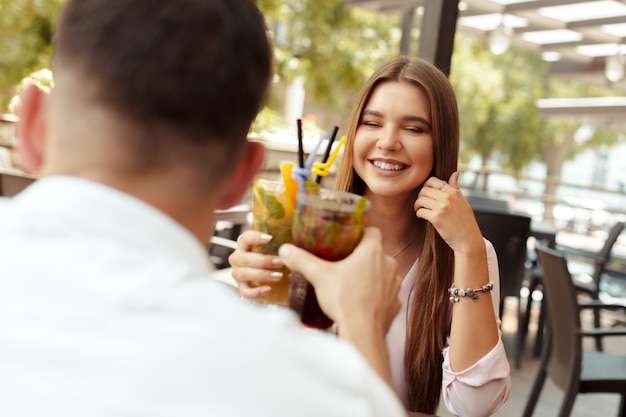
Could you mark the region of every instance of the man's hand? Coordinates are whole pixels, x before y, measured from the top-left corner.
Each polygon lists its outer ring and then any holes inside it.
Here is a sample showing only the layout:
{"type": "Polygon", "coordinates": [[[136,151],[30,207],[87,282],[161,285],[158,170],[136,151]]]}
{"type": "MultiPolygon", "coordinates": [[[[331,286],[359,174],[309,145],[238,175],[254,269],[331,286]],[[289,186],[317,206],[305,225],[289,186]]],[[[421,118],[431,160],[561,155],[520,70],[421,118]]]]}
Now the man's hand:
{"type": "Polygon", "coordinates": [[[390,381],[389,367],[384,337],[393,319],[400,309],[400,302],[397,296],[401,282],[396,261],[383,252],[381,233],[377,228],[366,228],[361,241],[350,256],[340,261],[330,262],[318,258],[304,250],[289,244],[284,245],[280,248],[279,255],[288,268],[305,276],[315,289],[318,301],[323,311],[337,323],[340,337],[353,343],[385,380],[390,381]]]}

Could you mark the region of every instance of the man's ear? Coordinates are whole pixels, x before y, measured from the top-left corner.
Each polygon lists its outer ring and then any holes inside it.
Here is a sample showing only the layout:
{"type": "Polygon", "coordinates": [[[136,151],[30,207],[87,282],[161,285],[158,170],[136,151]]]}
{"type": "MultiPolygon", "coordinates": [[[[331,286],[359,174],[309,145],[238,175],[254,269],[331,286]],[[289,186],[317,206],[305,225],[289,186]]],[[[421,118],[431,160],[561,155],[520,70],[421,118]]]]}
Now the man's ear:
{"type": "Polygon", "coordinates": [[[35,172],[39,170],[44,158],[44,150],[47,131],[47,95],[41,89],[34,85],[28,85],[22,94],[17,113],[19,120],[16,127],[16,134],[19,146],[20,165],[22,169],[28,172],[35,172]]]}
{"type": "Polygon", "coordinates": [[[261,168],[263,164],[265,155],[265,149],[262,143],[255,142],[248,142],[241,158],[226,185],[218,205],[218,209],[227,209],[240,202],[249,188],[250,184],[261,168]]]}

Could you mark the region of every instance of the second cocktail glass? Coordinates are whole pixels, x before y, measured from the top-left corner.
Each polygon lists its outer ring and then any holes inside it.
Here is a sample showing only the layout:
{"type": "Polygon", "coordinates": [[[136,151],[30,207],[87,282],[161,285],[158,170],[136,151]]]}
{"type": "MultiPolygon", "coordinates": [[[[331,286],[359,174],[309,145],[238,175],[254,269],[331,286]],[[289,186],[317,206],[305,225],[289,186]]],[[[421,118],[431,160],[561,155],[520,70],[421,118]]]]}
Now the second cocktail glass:
{"type": "MultiPolygon", "coordinates": [[[[272,240],[266,244],[253,247],[253,251],[266,254],[277,255],[278,249],[282,244],[291,242],[292,236],[291,230],[294,210],[289,202],[284,183],[262,179],[257,179],[253,185],[254,200],[253,205],[253,229],[273,236],[272,240]]],[[[251,283],[252,286],[268,286],[272,289],[267,295],[256,300],[263,303],[288,306],[289,270],[284,267],[276,270],[282,273],[282,278],[276,282],[267,282],[251,283]]]]}

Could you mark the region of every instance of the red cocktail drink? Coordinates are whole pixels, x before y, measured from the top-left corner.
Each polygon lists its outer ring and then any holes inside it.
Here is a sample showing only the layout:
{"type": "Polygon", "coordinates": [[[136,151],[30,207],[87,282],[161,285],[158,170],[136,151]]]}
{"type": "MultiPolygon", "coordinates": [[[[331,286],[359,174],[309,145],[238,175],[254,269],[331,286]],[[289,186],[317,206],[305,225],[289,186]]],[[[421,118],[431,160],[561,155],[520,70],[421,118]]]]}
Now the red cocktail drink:
{"type": "MultiPolygon", "coordinates": [[[[364,230],[366,213],[369,209],[370,203],[363,197],[355,194],[323,189],[315,191],[311,194],[299,194],[297,200],[297,206],[292,229],[292,243],[328,261],[338,261],[348,256],[360,241],[364,230]]],[[[313,288],[307,281],[304,289],[302,280],[295,277],[292,280],[290,291],[295,294],[290,295],[290,306],[301,314],[301,320],[305,325],[321,329],[327,329],[334,323],[320,308],[313,288]]]]}

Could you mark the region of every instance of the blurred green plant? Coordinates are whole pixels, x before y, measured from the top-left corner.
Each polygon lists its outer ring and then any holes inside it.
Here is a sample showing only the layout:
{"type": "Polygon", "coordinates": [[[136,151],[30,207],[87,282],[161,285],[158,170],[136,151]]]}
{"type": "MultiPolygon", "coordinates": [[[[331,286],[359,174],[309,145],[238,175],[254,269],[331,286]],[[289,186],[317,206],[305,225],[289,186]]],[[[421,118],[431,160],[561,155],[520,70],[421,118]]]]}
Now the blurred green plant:
{"type": "MultiPolygon", "coordinates": [[[[599,127],[584,141],[575,141],[574,137],[581,124],[542,118],[536,106],[536,99],[546,97],[586,97],[616,95],[611,89],[557,80],[548,75],[547,65],[538,55],[513,48],[499,57],[491,54],[485,40],[457,34],[450,79],[456,89],[461,119],[461,161],[466,162],[477,155],[483,166],[494,160],[502,167],[521,172],[532,160],[545,161],[549,176],[558,174],[564,162],[586,149],[610,146],[625,138],[618,132],[599,127]]],[[[398,53],[401,33],[399,17],[347,6],[345,0],[256,0],[265,17],[273,38],[275,72],[274,83],[264,109],[252,125],[252,132],[271,132],[285,127],[281,112],[286,86],[297,77],[304,77],[307,105],[317,108],[327,108],[345,125],[356,92],[371,73],[381,64],[398,53]]],[[[43,89],[51,87],[51,73],[42,70],[50,67],[50,54],[56,15],[64,0],[0,0],[0,112],[6,111],[8,102],[18,93],[24,82],[37,82],[43,89]]],[[[414,31],[412,43],[416,44],[419,31],[414,31]]],[[[14,97],[11,110],[15,109],[16,101],[14,97]]]]}
{"type": "Polygon", "coordinates": [[[271,133],[279,131],[285,127],[281,115],[277,111],[265,106],[259,113],[256,118],[251,127],[251,132],[260,135],[270,132],[271,133]]]}
{"type": "Polygon", "coordinates": [[[384,61],[396,55],[399,49],[400,35],[400,25],[398,17],[372,12],[361,8],[347,7],[345,0],[258,0],[257,4],[265,14],[274,44],[275,82],[289,83],[298,76],[303,76],[306,81],[305,87],[308,98],[319,103],[336,107],[343,104],[344,110],[351,107],[352,100],[342,101],[342,97],[346,91],[355,91],[359,89],[367,77],[384,61]]]}
{"type": "Polygon", "coordinates": [[[50,68],[50,61],[53,32],[57,13],[64,0],[0,0],[0,113],[8,110],[7,106],[10,99],[16,94],[16,90],[23,79],[38,70],[50,68]]]}
{"type": "Polygon", "coordinates": [[[604,146],[611,146],[624,139],[620,132],[598,126],[585,141],[575,141],[574,136],[583,125],[552,118],[547,119],[541,116],[536,104],[537,99],[548,97],[574,98],[579,97],[595,97],[617,95],[616,91],[603,87],[562,80],[549,76],[548,65],[538,54],[512,48],[503,55],[497,56],[491,53],[485,40],[467,36],[457,35],[450,79],[456,89],[461,121],[461,161],[467,163],[472,157],[477,157],[484,168],[492,161],[501,167],[519,173],[534,161],[545,162],[548,176],[559,176],[564,163],[583,151],[604,146]]]}
{"type": "Polygon", "coordinates": [[[48,69],[40,69],[22,79],[15,89],[15,95],[10,100],[8,104],[8,111],[11,113],[16,113],[19,104],[21,92],[29,85],[35,85],[43,91],[49,94],[54,86],[54,83],[52,71],[48,69]]]}

